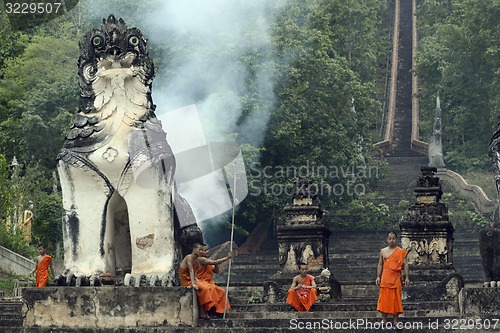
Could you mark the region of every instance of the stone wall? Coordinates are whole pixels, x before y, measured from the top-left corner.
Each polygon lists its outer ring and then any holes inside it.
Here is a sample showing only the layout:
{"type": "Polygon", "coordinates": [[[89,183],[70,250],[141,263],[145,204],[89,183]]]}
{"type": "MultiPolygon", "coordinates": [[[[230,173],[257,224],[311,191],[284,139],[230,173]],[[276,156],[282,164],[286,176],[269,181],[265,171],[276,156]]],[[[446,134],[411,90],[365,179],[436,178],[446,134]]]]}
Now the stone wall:
{"type": "Polygon", "coordinates": [[[14,273],[20,275],[28,275],[35,266],[35,262],[31,260],[20,255],[4,247],[0,246],[0,271],[7,273],[14,273]]]}
{"type": "Polygon", "coordinates": [[[23,296],[24,327],[40,327],[75,328],[121,328],[171,326],[197,326],[198,316],[197,298],[192,288],[180,287],[144,287],[132,288],[120,286],[121,287],[64,287],[28,288],[23,290],[23,296]]]}
{"type": "Polygon", "coordinates": [[[489,318],[496,319],[500,318],[500,288],[464,288],[461,301],[463,308],[463,315],[470,317],[489,318]]]}

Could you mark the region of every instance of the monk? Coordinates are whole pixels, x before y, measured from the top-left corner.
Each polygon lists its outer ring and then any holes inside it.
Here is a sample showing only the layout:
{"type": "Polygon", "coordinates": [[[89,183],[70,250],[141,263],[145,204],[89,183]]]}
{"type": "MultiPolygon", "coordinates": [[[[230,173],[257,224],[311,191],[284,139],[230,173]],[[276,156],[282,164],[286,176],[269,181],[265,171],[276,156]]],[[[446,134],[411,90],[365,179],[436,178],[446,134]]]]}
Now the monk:
{"type": "Polygon", "coordinates": [[[43,244],[39,245],[37,250],[39,255],[36,259],[36,264],[34,269],[30,273],[32,276],[36,271],[36,287],[41,288],[45,287],[49,279],[49,274],[48,269],[49,267],[53,278],[55,278],[54,272],[52,264],[52,257],[46,253],[46,246],[43,244]]]}
{"type": "Polygon", "coordinates": [[[376,286],[380,286],[380,291],[377,308],[377,311],[381,312],[383,324],[387,324],[388,314],[393,315],[393,325],[396,326],[398,322],[398,318],[399,314],[403,313],[402,300],[402,270],[404,270],[405,280],[405,286],[410,285],[409,274],[409,269],[407,259],[408,252],[400,247],[396,246],[397,238],[396,232],[390,231],[387,235],[387,240],[388,246],[382,249],[381,248],[377,270],[376,286]]]}
{"type": "Polygon", "coordinates": [[[202,243],[195,243],[193,247],[192,252],[183,259],[180,265],[179,271],[181,286],[193,286],[197,293],[198,301],[200,312],[200,318],[205,319],[210,319],[209,313],[215,316],[224,312],[224,304],[226,311],[230,309],[230,305],[228,299],[226,302],[226,295],[225,291],[214,283],[213,277],[213,273],[218,273],[219,269],[218,265],[232,258],[233,254],[231,252],[228,256],[215,260],[208,258],[208,247],[202,243]]]}
{"type": "Polygon", "coordinates": [[[308,270],[308,265],[302,262],[299,265],[299,275],[295,276],[292,281],[292,285],[288,291],[286,302],[295,308],[299,312],[308,312],[312,306],[317,300],[317,295],[316,284],[314,280],[314,276],[307,274],[308,270]]]}

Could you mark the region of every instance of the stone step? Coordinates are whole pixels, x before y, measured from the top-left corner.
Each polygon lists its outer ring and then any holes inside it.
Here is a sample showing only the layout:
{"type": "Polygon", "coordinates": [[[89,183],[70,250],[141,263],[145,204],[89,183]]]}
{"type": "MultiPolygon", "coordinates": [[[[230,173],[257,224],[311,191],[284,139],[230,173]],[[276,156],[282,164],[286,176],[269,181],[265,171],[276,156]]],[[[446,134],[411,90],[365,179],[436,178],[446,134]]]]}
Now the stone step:
{"type": "MultiPolygon", "coordinates": [[[[329,332],[337,330],[344,332],[377,332],[381,330],[380,323],[381,321],[377,313],[373,313],[369,316],[363,318],[339,317],[297,318],[297,313],[292,313],[293,317],[288,314],[287,318],[278,319],[274,318],[266,319],[262,318],[254,319],[225,319],[203,320],[201,324],[203,328],[209,328],[220,329],[226,327],[233,328],[235,332],[246,329],[254,329],[254,332],[262,332],[262,328],[285,329],[301,331],[309,326],[314,332],[324,331],[329,332]],[[351,327],[347,324],[343,324],[344,330],[341,323],[351,323],[351,327]],[[323,328],[319,325],[323,323],[323,328]]],[[[433,316],[425,318],[401,317],[401,325],[405,325],[409,328],[404,330],[404,332],[449,332],[444,327],[446,323],[451,321],[450,317],[433,316]],[[438,327],[429,329],[430,323],[437,323],[438,327]],[[415,328],[422,328],[419,330],[411,330],[411,323],[413,323],[415,328]]],[[[485,332],[480,330],[476,330],[476,332],[485,332]]]]}
{"type": "MultiPolygon", "coordinates": [[[[285,333],[308,332],[325,332],[340,331],[343,333],[352,333],[363,332],[370,333],[382,331],[380,327],[380,319],[375,318],[365,319],[357,325],[356,319],[332,320],[331,322],[328,318],[313,320],[300,320],[293,318],[281,323],[283,326],[276,324],[270,327],[234,327],[236,323],[231,321],[227,326],[222,327],[214,326],[218,323],[214,321],[213,327],[208,327],[204,326],[198,327],[143,327],[94,329],[76,328],[78,329],[56,328],[37,328],[36,333],[187,333],[235,333],[233,332],[245,333],[250,332],[255,333],[285,333]]],[[[423,318],[421,319],[401,319],[400,324],[403,328],[395,331],[403,331],[406,333],[447,333],[456,332],[456,329],[447,329],[451,322],[461,320],[456,318],[448,318],[447,322],[442,318],[423,318]],[[434,323],[438,323],[436,327],[428,326],[434,323]]],[[[32,333],[35,332],[27,328],[7,328],[1,333],[32,333]]],[[[470,329],[465,332],[476,333],[495,332],[495,330],[486,330],[470,329]]]]}
{"type": "MultiPolygon", "coordinates": [[[[376,305],[368,310],[344,311],[316,311],[312,308],[310,312],[298,313],[290,307],[288,311],[284,310],[276,310],[272,312],[236,312],[231,310],[226,313],[226,319],[246,321],[257,320],[277,321],[285,319],[297,318],[306,319],[321,319],[325,318],[338,320],[341,319],[364,319],[369,318],[374,320],[381,315],[376,310],[376,305]]],[[[436,309],[425,309],[423,310],[403,310],[405,311],[401,318],[423,318],[434,317],[447,318],[450,316],[450,312],[446,310],[436,309]]],[[[261,323],[262,326],[268,326],[261,323]]]]}
{"type": "Polygon", "coordinates": [[[267,254],[263,255],[260,256],[253,259],[250,258],[246,259],[247,258],[243,259],[238,258],[233,261],[231,269],[235,269],[241,266],[245,266],[248,265],[265,267],[266,264],[274,264],[278,265],[279,259],[277,254],[279,250],[276,250],[276,252],[273,251],[267,254]]]}
{"type": "Polygon", "coordinates": [[[13,319],[0,319],[0,332],[3,332],[3,328],[6,327],[18,327],[18,329],[23,326],[23,321],[22,316],[21,318],[13,319]]]}
{"type": "MultiPolygon", "coordinates": [[[[312,312],[323,313],[340,313],[345,315],[348,312],[353,312],[349,315],[354,315],[361,311],[376,311],[377,298],[371,297],[365,299],[360,298],[347,300],[341,299],[328,302],[316,302],[311,309],[312,312]]],[[[403,301],[403,307],[406,313],[410,311],[418,312],[427,311],[433,311],[439,313],[449,313],[449,311],[454,309],[454,302],[438,301],[403,301]]],[[[283,302],[272,304],[239,304],[232,307],[231,313],[260,313],[259,316],[264,313],[271,315],[276,312],[286,312],[291,310],[291,306],[283,302]]]]}
{"type": "Polygon", "coordinates": [[[2,332],[4,327],[18,327],[16,328],[22,327],[23,323],[22,312],[21,314],[22,308],[22,302],[6,301],[0,301],[0,332],[2,332]]]}

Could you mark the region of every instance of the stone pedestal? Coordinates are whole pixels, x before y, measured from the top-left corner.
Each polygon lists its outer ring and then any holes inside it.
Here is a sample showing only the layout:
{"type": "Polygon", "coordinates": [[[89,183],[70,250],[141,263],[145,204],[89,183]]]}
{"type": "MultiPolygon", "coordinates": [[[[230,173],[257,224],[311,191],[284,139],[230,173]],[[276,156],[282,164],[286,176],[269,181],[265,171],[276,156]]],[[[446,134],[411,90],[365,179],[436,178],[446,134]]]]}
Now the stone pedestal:
{"type": "Polygon", "coordinates": [[[48,287],[44,288],[28,288],[23,290],[24,307],[22,312],[25,314],[24,327],[51,328],[64,328],[71,332],[75,330],[106,329],[112,330],[120,328],[125,329],[143,327],[176,326],[196,326],[198,322],[198,313],[197,298],[192,288],[182,287],[139,287],[135,288],[121,287],[48,287]]]}
{"type": "Polygon", "coordinates": [[[410,207],[407,215],[402,217],[400,221],[401,237],[401,245],[408,253],[408,262],[410,266],[410,278],[415,283],[413,288],[409,289],[409,298],[413,298],[410,291],[415,288],[415,298],[422,292],[417,286],[423,287],[439,298],[445,297],[447,295],[455,297],[463,285],[463,280],[455,271],[453,264],[453,236],[454,228],[448,217],[448,210],[446,204],[440,202],[442,192],[439,178],[435,176],[437,169],[433,167],[421,167],[422,174],[419,178],[415,189],[416,195],[416,203],[410,207]],[[455,290],[451,290],[449,286],[456,286],[455,290]],[[443,288],[444,284],[448,287],[443,288]]]}
{"type": "Polygon", "coordinates": [[[286,219],[279,222],[277,229],[277,234],[279,245],[280,272],[285,273],[292,273],[297,274],[298,270],[298,264],[302,262],[306,263],[309,268],[310,274],[317,273],[319,274],[323,268],[329,268],[329,263],[328,248],[330,232],[329,228],[325,225],[322,219],[323,213],[316,192],[316,188],[308,179],[299,178],[294,185],[294,192],[292,198],[292,204],[285,207],[286,219]]]}
{"type": "MultiPolygon", "coordinates": [[[[484,319],[489,318],[498,320],[500,317],[500,288],[465,288],[463,293],[462,308],[462,314],[469,318],[471,317],[484,319]]],[[[496,329],[498,329],[498,325],[497,323],[496,329]]]]}
{"type": "MultiPolygon", "coordinates": [[[[319,276],[324,268],[329,268],[329,255],[328,251],[329,237],[331,232],[322,219],[323,213],[317,195],[317,191],[313,184],[306,178],[299,178],[295,184],[292,199],[292,204],[285,207],[286,217],[285,221],[280,221],[277,227],[277,236],[279,244],[279,257],[280,271],[270,278],[283,288],[288,289],[294,276],[298,274],[298,266],[300,262],[307,263],[310,275],[319,276]]],[[[328,289],[328,293],[332,290],[340,290],[340,285],[332,276],[328,279],[334,287],[328,289]]]]}
{"type": "Polygon", "coordinates": [[[436,168],[432,167],[421,167],[422,174],[419,178],[415,189],[416,195],[416,203],[410,207],[407,215],[402,217],[400,222],[401,236],[401,243],[403,248],[408,251],[408,263],[414,267],[421,266],[433,269],[452,268],[453,258],[453,236],[454,228],[448,217],[448,210],[446,204],[440,202],[442,192],[438,177],[435,177],[436,168]]]}

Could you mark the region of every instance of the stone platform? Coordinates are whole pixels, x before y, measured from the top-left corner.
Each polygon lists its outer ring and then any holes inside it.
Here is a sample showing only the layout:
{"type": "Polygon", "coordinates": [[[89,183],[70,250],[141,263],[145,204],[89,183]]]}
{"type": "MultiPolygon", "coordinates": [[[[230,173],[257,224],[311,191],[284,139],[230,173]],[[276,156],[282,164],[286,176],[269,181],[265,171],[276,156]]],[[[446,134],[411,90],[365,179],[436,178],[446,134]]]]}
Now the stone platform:
{"type": "Polygon", "coordinates": [[[87,329],[110,330],[118,328],[149,327],[190,327],[198,325],[198,311],[197,300],[192,288],[180,287],[142,287],[134,288],[119,286],[115,287],[64,287],[28,288],[23,290],[23,306],[24,328],[51,329],[65,329],[69,331],[83,331],[87,329]]]}

